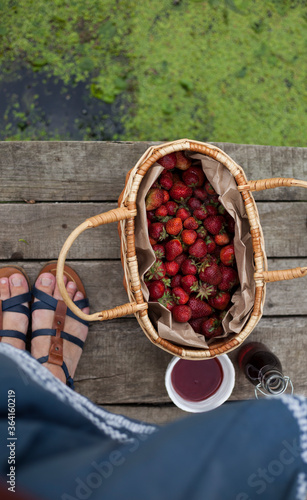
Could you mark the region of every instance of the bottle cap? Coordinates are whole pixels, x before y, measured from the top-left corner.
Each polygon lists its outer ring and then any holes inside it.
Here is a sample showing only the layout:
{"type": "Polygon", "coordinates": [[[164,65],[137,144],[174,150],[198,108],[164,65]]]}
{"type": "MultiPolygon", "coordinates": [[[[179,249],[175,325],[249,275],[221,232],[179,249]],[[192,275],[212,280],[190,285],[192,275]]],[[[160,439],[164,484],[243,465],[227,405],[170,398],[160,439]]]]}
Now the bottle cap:
{"type": "MultiPolygon", "coordinates": [[[[217,358],[220,363],[223,374],[221,383],[216,391],[209,397],[200,401],[190,401],[184,398],[176,391],[172,382],[172,372],[175,366],[179,362],[183,362],[184,360],[178,357],[173,357],[167,368],[165,376],[165,383],[166,389],[170,398],[176,406],[183,410],[188,412],[197,413],[209,411],[223,404],[231,395],[235,381],[235,371],[232,363],[227,355],[223,354],[217,358]]],[[[210,360],[201,360],[192,362],[204,363],[204,375],[205,373],[206,364],[210,360]]]]}

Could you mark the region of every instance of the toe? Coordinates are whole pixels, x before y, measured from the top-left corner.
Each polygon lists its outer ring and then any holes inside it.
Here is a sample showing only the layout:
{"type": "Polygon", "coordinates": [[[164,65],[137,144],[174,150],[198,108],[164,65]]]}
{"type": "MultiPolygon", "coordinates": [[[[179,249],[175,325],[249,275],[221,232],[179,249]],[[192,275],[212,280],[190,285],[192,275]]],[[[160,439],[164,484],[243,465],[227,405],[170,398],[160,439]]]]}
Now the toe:
{"type": "Polygon", "coordinates": [[[5,300],[9,298],[10,296],[10,291],[9,282],[8,278],[1,278],[0,281],[0,298],[1,300],[5,300]]]}
{"type": "Polygon", "coordinates": [[[38,289],[52,296],[55,288],[55,284],[56,280],[54,276],[50,273],[42,273],[37,279],[35,285],[38,289]]]}
{"type": "MultiPolygon", "coordinates": [[[[75,294],[77,288],[75,283],[71,281],[67,282],[67,277],[64,276],[64,284],[66,285],[66,289],[70,298],[72,299],[75,294]]],[[[54,294],[54,296],[57,300],[62,299],[62,297],[59,289],[57,284],[56,283],[54,294]]]]}
{"type": "MultiPolygon", "coordinates": [[[[75,301],[84,299],[84,296],[82,292],[78,291],[75,295],[74,300],[75,301]]],[[[83,308],[82,311],[83,312],[86,314],[89,314],[89,307],[85,307],[87,308],[83,308]]]]}
{"type": "Polygon", "coordinates": [[[22,294],[23,294],[29,291],[29,288],[28,283],[26,279],[22,274],[18,273],[14,273],[9,277],[9,281],[11,294],[12,297],[22,294]]]}

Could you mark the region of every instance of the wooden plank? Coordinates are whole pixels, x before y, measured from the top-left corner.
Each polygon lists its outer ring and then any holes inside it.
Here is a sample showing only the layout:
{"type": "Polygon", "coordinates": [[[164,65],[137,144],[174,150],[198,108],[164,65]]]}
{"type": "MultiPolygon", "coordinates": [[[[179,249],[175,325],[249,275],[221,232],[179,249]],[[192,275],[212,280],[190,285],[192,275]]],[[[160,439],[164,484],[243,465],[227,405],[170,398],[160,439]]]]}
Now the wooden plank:
{"type": "MultiPolygon", "coordinates": [[[[164,384],[164,375],[171,356],[154,345],[147,339],[134,319],[125,320],[119,319],[99,325],[92,326],[75,378],[77,391],[85,395],[99,405],[112,404],[131,404],[135,403],[150,404],[158,404],[170,402],[164,384]]],[[[255,340],[265,342],[279,357],[284,369],[284,373],[291,377],[295,388],[295,392],[307,396],[306,375],[305,371],[307,343],[306,331],[307,325],[307,317],[287,317],[283,318],[262,318],[248,340],[255,340]]],[[[253,398],[253,387],[238,370],[236,359],[238,350],[231,352],[230,357],[235,364],[236,372],[236,384],[230,400],[253,398]]]]}
{"type": "MultiPolygon", "coordinates": [[[[19,201],[33,199],[40,201],[99,201],[116,200],[123,188],[127,171],[132,168],[149,146],[158,143],[148,142],[80,142],[8,141],[0,143],[0,166],[2,174],[1,197],[0,201],[19,201]]],[[[307,180],[307,148],[299,148],[235,144],[229,143],[212,143],[217,145],[243,167],[248,179],[275,177],[292,177],[307,180]]],[[[307,193],[301,188],[281,188],[254,194],[257,200],[307,200],[307,193]]]]}
{"type": "MultiPolygon", "coordinates": [[[[78,273],[81,277],[83,281],[91,302],[91,308],[93,312],[103,309],[108,309],[121,304],[128,302],[128,298],[122,283],[123,275],[122,267],[120,261],[68,261],[78,273]]],[[[271,316],[278,316],[293,315],[300,316],[307,315],[307,302],[305,299],[307,277],[304,278],[267,284],[267,291],[264,309],[264,315],[271,316]]],[[[284,269],[306,265],[306,260],[300,259],[269,259],[269,269],[273,270],[284,269]]],[[[33,284],[44,262],[20,261],[15,262],[22,266],[28,274],[33,284]]],[[[9,265],[11,261],[2,261],[1,266],[9,265]]]]}
{"type": "Polygon", "coordinates": [[[159,406],[149,405],[104,405],[104,409],[113,413],[123,415],[129,418],[152,424],[163,425],[188,416],[192,415],[178,408],[171,403],[159,406]]]}
{"type": "MultiPolygon", "coordinates": [[[[116,203],[55,203],[13,204],[0,204],[0,220],[2,220],[0,253],[0,259],[52,259],[57,258],[62,245],[72,230],[80,224],[87,218],[116,207],[116,203]]],[[[269,257],[306,257],[307,239],[306,222],[307,202],[276,202],[272,203],[258,202],[260,220],[265,239],[266,252],[269,257]]],[[[88,230],[76,240],[69,254],[70,259],[112,259],[120,257],[120,248],[117,225],[113,223],[93,230],[88,230]]]]}

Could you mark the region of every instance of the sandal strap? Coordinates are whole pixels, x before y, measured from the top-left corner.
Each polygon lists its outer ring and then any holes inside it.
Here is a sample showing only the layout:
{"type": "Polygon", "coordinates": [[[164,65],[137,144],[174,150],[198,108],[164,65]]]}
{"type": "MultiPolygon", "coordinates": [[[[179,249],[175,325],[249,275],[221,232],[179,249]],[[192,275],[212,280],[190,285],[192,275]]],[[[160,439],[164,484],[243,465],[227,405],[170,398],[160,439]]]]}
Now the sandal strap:
{"type": "MultiPolygon", "coordinates": [[[[61,331],[61,333],[60,337],[64,339],[64,340],[68,340],[69,342],[73,343],[83,349],[84,343],[83,341],[75,336],[63,331],[61,331]]],[[[39,336],[56,336],[56,329],[53,329],[45,328],[43,329],[38,329],[31,333],[31,339],[32,339],[39,336]]]]}
{"type": "Polygon", "coordinates": [[[3,312],[9,312],[18,313],[26,315],[29,320],[30,318],[30,309],[23,304],[31,301],[31,293],[30,291],[4,300],[0,300],[0,343],[3,337],[16,338],[26,342],[26,334],[16,330],[6,330],[2,329],[3,323],[3,312]]]}
{"type": "MultiPolygon", "coordinates": [[[[58,300],[42,291],[38,289],[34,286],[32,289],[32,295],[41,302],[34,302],[32,305],[32,312],[39,309],[42,309],[55,311],[57,306],[58,300]]],[[[89,323],[75,315],[68,307],[67,310],[66,315],[72,318],[85,325],[85,326],[89,326],[89,323]]],[[[89,306],[89,300],[86,298],[73,302],[78,308],[82,309],[89,306]]]]}
{"type": "Polygon", "coordinates": [[[16,330],[0,330],[0,339],[3,337],[16,338],[26,342],[26,334],[23,333],[16,330]]]}
{"type": "Polygon", "coordinates": [[[26,303],[31,301],[32,295],[31,297],[31,292],[26,292],[28,293],[21,294],[19,295],[2,301],[2,312],[15,312],[19,313],[24,314],[28,317],[28,320],[30,317],[30,312],[29,308],[23,305],[23,303],[26,303]]]}
{"type": "MultiPolygon", "coordinates": [[[[63,361],[61,368],[63,369],[66,379],[66,383],[70,388],[74,390],[74,382],[72,378],[69,374],[66,363],[63,361]]],[[[41,364],[47,363],[49,359],[49,355],[36,359],[41,364]]]]}

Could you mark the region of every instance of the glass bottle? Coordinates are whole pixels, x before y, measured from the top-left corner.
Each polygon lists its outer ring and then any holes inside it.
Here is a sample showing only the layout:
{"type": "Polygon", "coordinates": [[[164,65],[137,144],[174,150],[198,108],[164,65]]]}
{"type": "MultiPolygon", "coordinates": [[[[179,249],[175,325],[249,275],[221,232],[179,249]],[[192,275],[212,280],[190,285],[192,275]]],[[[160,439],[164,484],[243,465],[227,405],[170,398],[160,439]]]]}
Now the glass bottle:
{"type": "Polygon", "coordinates": [[[290,384],[292,394],[293,392],[293,387],[290,378],[284,375],[280,361],[275,354],[271,352],[265,344],[258,342],[252,342],[245,345],[239,350],[238,357],[238,363],[240,368],[243,372],[248,380],[255,386],[255,396],[258,397],[258,391],[264,395],[279,395],[285,392],[290,384]]]}

